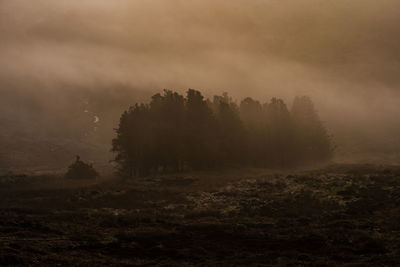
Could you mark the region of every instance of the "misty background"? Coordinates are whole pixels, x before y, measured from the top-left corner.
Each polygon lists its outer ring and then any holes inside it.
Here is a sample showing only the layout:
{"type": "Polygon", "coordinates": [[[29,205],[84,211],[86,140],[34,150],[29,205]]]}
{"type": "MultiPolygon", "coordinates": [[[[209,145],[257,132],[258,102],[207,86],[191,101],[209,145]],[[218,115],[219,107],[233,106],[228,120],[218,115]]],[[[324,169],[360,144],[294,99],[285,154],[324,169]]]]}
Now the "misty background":
{"type": "Polygon", "coordinates": [[[398,31],[400,24],[400,2],[396,0],[342,0],[328,1],[306,0],[212,0],[125,0],[111,1],[103,0],[59,1],[43,0],[0,0],[0,171],[27,169],[41,171],[65,167],[77,154],[99,165],[107,165],[110,158],[110,143],[122,111],[137,102],[147,101],[151,95],[166,88],[183,92],[189,88],[200,89],[208,97],[226,92],[239,101],[247,95],[265,102],[273,97],[281,97],[290,105],[295,95],[308,95],[312,97],[321,116],[338,146],[335,161],[354,161],[394,163],[400,159],[400,127],[398,117],[400,109],[400,38],[398,31]]]}

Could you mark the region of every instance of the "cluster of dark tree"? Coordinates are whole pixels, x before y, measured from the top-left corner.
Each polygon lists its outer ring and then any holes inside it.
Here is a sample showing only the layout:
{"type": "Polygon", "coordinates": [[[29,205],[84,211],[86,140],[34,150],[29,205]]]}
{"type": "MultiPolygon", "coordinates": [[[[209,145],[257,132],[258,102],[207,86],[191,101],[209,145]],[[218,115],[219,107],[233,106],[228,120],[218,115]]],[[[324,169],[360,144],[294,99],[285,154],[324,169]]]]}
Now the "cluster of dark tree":
{"type": "Polygon", "coordinates": [[[163,94],[157,94],[152,97],[150,104],[136,104],[122,114],[119,126],[116,130],[117,135],[112,144],[112,150],[116,155],[115,160],[119,167],[119,171],[121,175],[130,177],[147,175],[153,173],[182,171],[187,170],[201,170],[215,168],[245,166],[283,168],[330,160],[333,151],[330,138],[321,122],[312,102],[309,97],[296,97],[290,111],[281,99],[274,98],[268,103],[262,104],[251,98],[245,98],[238,106],[226,93],[221,96],[214,96],[213,100],[205,99],[199,91],[188,89],[186,97],[169,90],[164,90],[163,94]]]}
{"type": "Polygon", "coordinates": [[[69,166],[67,173],[65,175],[66,178],[71,179],[91,179],[95,178],[99,176],[98,172],[94,169],[92,165],[84,162],[80,159],[80,156],[77,156],[75,162],[69,166]]]}

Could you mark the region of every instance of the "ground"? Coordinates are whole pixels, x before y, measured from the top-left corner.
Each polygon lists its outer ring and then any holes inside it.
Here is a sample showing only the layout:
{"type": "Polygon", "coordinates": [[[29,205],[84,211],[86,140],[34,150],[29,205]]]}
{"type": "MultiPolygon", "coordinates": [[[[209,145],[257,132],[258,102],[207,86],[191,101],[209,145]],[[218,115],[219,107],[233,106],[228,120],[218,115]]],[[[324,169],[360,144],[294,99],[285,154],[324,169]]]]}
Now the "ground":
{"type": "Polygon", "coordinates": [[[128,180],[111,178],[83,181],[69,180],[55,176],[39,176],[9,175],[0,177],[0,265],[81,266],[226,266],[301,266],[305,265],[328,266],[338,265],[361,266],[393,266],[400,263],[400,167],[367,165],[334,165],[317,170],[301,171],[241,170],[168,175],[128,180]]]}

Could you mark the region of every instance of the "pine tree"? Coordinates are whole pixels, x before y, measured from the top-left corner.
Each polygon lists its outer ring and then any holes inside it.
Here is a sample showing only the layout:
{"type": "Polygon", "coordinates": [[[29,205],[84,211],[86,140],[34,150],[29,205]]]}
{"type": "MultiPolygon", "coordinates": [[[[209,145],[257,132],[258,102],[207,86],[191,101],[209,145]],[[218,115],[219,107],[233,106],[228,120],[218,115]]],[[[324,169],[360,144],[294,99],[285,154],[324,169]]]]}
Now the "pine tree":
{"type": "Polygon", "coordinates": [[[267,133],[266,137],[267,141],[267,165],[275,167],[290,167],[294,162],[294,130],[293,122],[289,111],[286,105],[282,99],[272,98],[270,104],[264,104],[264,112],[266,113],[267,123],[267,133]]]}
{"type": "Polygon", "coordinates": [[[297,149],[297,153],[300,162],[307,163],[326,161],[332,158],[333,150],[331,140],[326,129],[321,121],[312,101],[309,97],[305,96],[301,97],[296,97],[294,100],[291,112],[295,127],[297,149]]]}
{"type": "Polygon", "coordinates": [[[192,89],[188,89],[186,98],[185,137],[185,157],[187,165],[191,168],[196,169],[203,169],[212,167],[214,164],[214,157],[217,152],[216,150],[215,133],[214,129],[216,124],[215,118],[213,116],[212,112],[204,98],[200,92],[192,89]]]}

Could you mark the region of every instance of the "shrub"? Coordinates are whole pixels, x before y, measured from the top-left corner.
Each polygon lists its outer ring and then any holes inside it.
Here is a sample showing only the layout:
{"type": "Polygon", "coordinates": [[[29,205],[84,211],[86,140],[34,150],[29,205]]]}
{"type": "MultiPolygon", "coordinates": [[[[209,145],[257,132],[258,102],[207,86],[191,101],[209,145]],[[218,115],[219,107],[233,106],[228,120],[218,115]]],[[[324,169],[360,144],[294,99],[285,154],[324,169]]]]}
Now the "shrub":
{"type": "Polygon", "coordinates": [[[88,164],[82,161],[81,161],[79,156],[77,156],[75,162],[71,165],[70,165],[65,177],[69,179],[91,179],[95,178],[99,176],[98,172],[95,170],[91,164],[88,164]]]}

